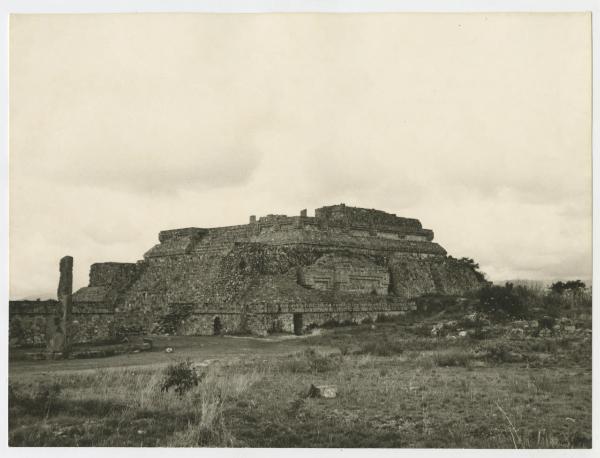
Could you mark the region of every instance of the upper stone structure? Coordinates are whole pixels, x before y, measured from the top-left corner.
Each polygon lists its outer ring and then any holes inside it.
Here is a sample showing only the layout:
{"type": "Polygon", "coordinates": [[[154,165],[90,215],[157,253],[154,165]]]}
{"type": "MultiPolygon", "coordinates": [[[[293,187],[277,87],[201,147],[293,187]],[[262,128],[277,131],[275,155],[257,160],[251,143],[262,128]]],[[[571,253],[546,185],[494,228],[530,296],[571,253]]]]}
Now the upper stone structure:
{"type": "Polygon", "coordinates": [[[72,295],[74,312],[78,317],[78,326],[88,336],[95,333],[101,338],[130,333],[207,334],[248,331],[260,334],[271,331],[301,331],[308,326],[331,321],[357,321],[383,314],[405,313],[413,308],[411,300],[425,294],[446,294],[459,295],[483,285],[483,277],[469,265],[446,255],[446,251],[433,240],[433,230],[423,228],[419,220],[401,217],[379,210],[352,207],[341,204],[316,208],[314,217],[309,217],[304,209],[297,216],[273,215],[249,218],[249,223],[236,226],[205,228],[193,227],[160,231],[157,244],[144,253],[144,259],[134,263],[96,263],[91,266],[89,286],[80,289],[72,295]]]}

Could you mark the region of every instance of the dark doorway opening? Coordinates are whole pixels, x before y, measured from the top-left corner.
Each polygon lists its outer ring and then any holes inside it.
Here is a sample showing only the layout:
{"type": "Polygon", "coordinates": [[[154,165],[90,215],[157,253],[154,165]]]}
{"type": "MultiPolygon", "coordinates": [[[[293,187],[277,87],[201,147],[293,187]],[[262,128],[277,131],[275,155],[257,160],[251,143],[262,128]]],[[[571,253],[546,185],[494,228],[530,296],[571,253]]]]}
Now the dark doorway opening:
{"type": "Polygon", "coordinates": [[[213,334],[216,335],[221,335],[222,325],[220,318],[219,317],[215,317],[213,324],[213,334]]]}
{"type": "Polygon", "coordinates": [[[297,335],[302,335],[303,325],[303,318],[301,313],[295,313],[293,314],[293,318],[294,334],[297,335]]]}

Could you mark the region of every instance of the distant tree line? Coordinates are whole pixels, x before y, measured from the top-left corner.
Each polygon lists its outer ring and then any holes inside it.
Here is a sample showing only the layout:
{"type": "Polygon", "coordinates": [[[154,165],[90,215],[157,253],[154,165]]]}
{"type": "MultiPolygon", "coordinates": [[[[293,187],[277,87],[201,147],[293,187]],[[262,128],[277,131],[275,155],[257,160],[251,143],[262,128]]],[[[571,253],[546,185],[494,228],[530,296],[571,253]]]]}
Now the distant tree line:
{"type": "Polygon", "coordinates": [[[496,285],[487,285],[479,291],[478,297],[480,310],[496,317],[516,318],[520,319],[537,317],[541,315],[558,316],[566,309],[582,306],[591,307],[591,293],[587,291],[585,283],[579,280],[565,282],[559,281],[549,286],[547,292],[540,292],[534,289],[508,282],[504,286],[496,285]]]}

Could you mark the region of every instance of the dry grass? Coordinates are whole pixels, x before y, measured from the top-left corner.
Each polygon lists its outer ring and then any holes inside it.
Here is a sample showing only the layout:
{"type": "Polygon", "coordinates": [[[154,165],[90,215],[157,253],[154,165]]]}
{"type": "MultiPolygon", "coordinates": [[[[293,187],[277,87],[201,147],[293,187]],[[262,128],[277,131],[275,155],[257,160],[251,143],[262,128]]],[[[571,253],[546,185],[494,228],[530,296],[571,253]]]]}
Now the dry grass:
{"type": "Polygon", "coordinates": [[[591,443],[591,362],[591,340],[536,339],[517,342],[501,339],[483,342],[416,337],[398,323],[383,323],[372,331],[368,325],[336,330],[309,341],[312,347],[285,356],[260,354],[236,362],[224,361],[196,369],[204,374],[199,384],[182,394],[160,391],[165,377],[164,367],[118,368],[53,373],[27,378],[11,378],[9,431],[10,445],[51,446],[159,446],[182,447],[198,446],[237,447],[391,447],[544,448],[590,447],[591,443]],[[338,398],[328,400],[307,398],[308,389],[312,383],[337,385],[338,398]],[[507,349],[527,356],[519,363],[489,357],[492,350],[501,355],[507,349]],[[381,351],[372,343],[383,335],[398,346],[393,352],[381,351]],[[348,347],[346,352],[331,352],[331,342],[348,347]],[[552,355],[542,364],[533,364],[544,354],[552,355]]]}

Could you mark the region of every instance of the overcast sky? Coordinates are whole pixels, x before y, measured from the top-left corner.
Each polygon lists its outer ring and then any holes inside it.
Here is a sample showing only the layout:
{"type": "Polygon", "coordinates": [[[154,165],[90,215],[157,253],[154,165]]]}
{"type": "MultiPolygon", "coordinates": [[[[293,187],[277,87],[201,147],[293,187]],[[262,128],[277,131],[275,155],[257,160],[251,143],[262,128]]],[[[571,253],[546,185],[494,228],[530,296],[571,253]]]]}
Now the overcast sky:
{"type": "Polygon", "coordinates": [[[136,262],[156,242],[159,230],[190,226],[207,227],[246,223],[250,214],[298,214],[301,209],[340,203],[378,209],[421,220],[450,255],[473,257],[490,279],[591,279],[591,51],[589,14],[298,14],[288,15],[115,14],[109,15],[44,15],[12,16],[10,26],[10,298],[56,297],[59,259],[65,254],[75,256],[75,288],[87,285],[89,264],[104,261],[136,262]]]}

